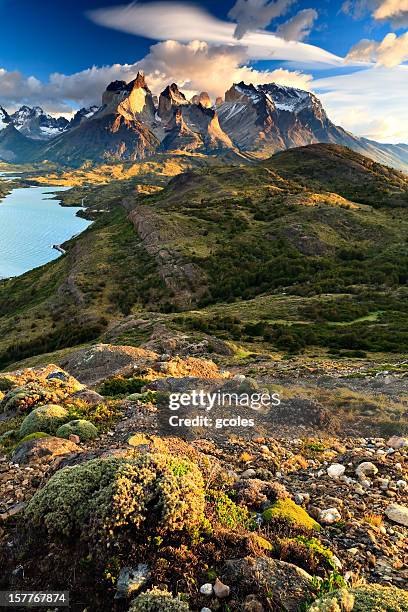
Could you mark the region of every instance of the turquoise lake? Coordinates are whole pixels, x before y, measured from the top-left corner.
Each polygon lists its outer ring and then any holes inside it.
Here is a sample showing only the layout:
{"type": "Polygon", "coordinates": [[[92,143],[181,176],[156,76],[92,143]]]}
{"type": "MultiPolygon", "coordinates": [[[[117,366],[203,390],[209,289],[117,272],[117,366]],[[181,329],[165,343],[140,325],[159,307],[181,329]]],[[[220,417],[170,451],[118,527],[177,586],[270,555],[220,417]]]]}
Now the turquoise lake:
{"type": "Polygon", "coordinates": [[[0,279],[19,275],[44,264],[61,256],[60,252],[53,248],[53,244],[60,244],[87,228],[90,222],[75,215],[80,208],[59,206],[59,201],[51,198],[53,194],[67,188],[54,187],[32,187],[15,189],[0,202],[0,279]]]}

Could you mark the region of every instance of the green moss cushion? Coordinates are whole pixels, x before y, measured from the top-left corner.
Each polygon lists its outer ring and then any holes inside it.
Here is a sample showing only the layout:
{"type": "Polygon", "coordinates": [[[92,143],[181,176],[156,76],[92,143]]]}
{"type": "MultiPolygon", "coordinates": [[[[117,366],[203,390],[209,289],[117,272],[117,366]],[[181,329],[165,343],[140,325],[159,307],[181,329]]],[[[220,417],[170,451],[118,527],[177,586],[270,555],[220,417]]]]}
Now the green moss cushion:
{"type": "Polygon", "coordinates": [[[294,501],[288,498],[278,500],[269,508],[263,512],[263,519],[267,522],[269,522],[276,518],[282,518],[299,526],[300,526],[319,531],[321,527],[302,507],[297,505],[294,501]]]}
{"type": "Polygon", "coordinates": [[[81,441],[85,441],[95,439],[98,435],[98,431],[94,424],[89,421],[82,419],[77,419],[64,424],[57,429],[56,434],[59,437],[68,439],[71,434],[78,435],[81,441]]]}
{"type": "Polygon", "coordinates": [[[20,427],[20,436],[24,437],[32,433],[39,432],[54,434],[59,427],[68,420],[68,411],[64,408],[58,405],[52,404],[48,404],[35,409],[31,413],[26,416],[20,427]]]}

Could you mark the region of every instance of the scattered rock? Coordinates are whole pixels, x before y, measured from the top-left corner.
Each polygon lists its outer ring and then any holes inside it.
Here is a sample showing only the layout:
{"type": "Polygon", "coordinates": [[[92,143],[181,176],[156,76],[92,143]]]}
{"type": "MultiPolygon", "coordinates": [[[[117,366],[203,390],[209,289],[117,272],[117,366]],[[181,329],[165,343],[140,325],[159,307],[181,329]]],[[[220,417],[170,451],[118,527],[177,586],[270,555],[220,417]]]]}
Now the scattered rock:
{"type": "Polygon", "coordinates": [[[213,587],[211,583],[204,583],[200,588],[200,593],[206,596],[211,596],[213,593],[213,587]]]}
{"type": "Polygon", "coordinates": [[[408,507],[400,505],[395,503],[391,505],[386,509],[385,513],[388,519],[401,525],[408,527],[408,507]]]}
{"type": "Polygon", "coordinates": [[[330,465],[327,469],[327,472],[330,477],[333,478],[337,479],[341,477],[345,472],[346,467],[341,464],[338,463],[330,465]]]}
{"type": "Polygon", "coordinates": [[[251,468],[246,470],[241,474],[241,478],[246,479],[250,479],[255,477],[256,475],[256,470],[255,470],[251,468]]]}
{"type": "Polygon", "coordinates": [[[318,515],[318,521],[321,523],[325,525],[330,525],[340,520],[341,519],[341,515],[337,508],[334,507],[332,508],[325,509],[320,511],[318,515]]]}
{"type": "Polygon", "coordinates": [[[221,582],[217,577],[213,587],[214,594],[215,594],[217,598],[222,599],[228,597],[230,593],[230,587],[221,582]]]}
{"type": "Polygon", "coordinates": [[[14,516],[18,514],[23,511],[26,505],[24,502],[21,502],[16,504],[10,508],[5,512],[0,514],[0,521],[3,521],[7,519],[12,516],[14,516]]]}
{"type": "Polygon", "coordinates": [[[359,464],[355,471],[356,471],[356,475],[360,478],[369,477],[375,476],[378,472],[378,468],[373,463],[369,462],[364,462],[360,464],[359,464]]]}

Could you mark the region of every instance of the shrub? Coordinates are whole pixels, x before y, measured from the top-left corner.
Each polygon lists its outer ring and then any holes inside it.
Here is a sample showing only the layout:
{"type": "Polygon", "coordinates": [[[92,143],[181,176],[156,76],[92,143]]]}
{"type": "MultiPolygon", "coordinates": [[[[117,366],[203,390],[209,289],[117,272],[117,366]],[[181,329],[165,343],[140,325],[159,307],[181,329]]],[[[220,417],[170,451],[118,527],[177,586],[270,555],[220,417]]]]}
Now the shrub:
{"type": "Polygon", "coordinates": [[[92,535],[108,539],[125,528],[134,529],[140,536],[144,527],[155,535],[178,531],[193,532],[201,527],[204,517],[204,486],[202,476],[197,466],[187,459],[178,459],[166,454],[143,454],[133,459],[117,458],[97,459],[72,467],[63,469],[54,474],[43,488],[34,495],[27,506],[26,515],[34,528],[44,525],[49,534],[72,536],[80,533],[85,540],[92,535]]]}
{"type": "Polygon", "coordinates": [[[2,411],[18,410],[20,412],[28,412],[39,404],[53,403],[59,400],[59,395],[57,392],[46,389],[35,383],[28,383],[27,385],[10,390],[5,396],[0,405],[2,411]]]}
{"type": "Polygon", "coordinates": [[[96,427],[89,421],[82,419],[77,419],[64,424],[59,427],[56,432],[56,436],[59,437],[69,439],[69,436],[72,434],[79,436],[80,440],[83,441],[92,440],[98,436],[98,431],[96,427]]]}
{"type": "Polygon", "coordinates": [[[264,511],[262,516],[267,523],[276,519],[284,519],[291,523],[293,523],[297,526],[304,527],[311,530],[320,530],[321,526],[300,506],[297,505],[294,501],[289,498],[285,499],[279,499],[269,508],[264,511]]]}
{"type": "Polygon", "coordinates": [[[137,393],[139,393],[146,383],[146,380],[141,378],[135,377],[126,378],[122,377],[114,377],[103,382],[98,391],[104,396],[114,396],[127,395],[137,393]]]}
{"type": "Polygon", "coordinates": [[[8,391],[11,389],[15,386],[15,383],[10,378],[4,377],[0,377],[0,391],[8,391]]]}
{"type": "Polygon", "coordinates": [[[47,433],[54,434],[59,427],[67,420],[68,415],[68,411],[64,408],[58,405],[52,404],[48,404],[35,409],[25,417],[20,427],[20,434],[22,438],[29,434],[42,431],[47,433]]]}
{"type": "Polygon", "coordinates": [[[408,592],[393,586],[385,586],[377,584],[369,584],[349,589],[341,589],[317,600],[309,609],[310,612],[372,612],[408,612],[408,592]]]}
{"type": "Polygon", "coordinates": [[[321,574],[326,575],[336,567],[333,561],[333,552],[322,544],[319,540],[313,537],[309,538],[304,536],[295,536],[297,537],[281,538],[277,539],[276,551],[280,559],[284,561],[290,562],[304,569],[312,574],[321,574]]]}
{"type": "Polygon", "coordinates": [[[178,598],[174,598],[168,591],[164,591],[154,588],[152,590],[138,596],[131,604],[128,612],[188,612],[189,608],[188,604],[182,601],[178,598]]]}
{"type": "Polygon", "coordinates": [[[254,522],[247,508],[239,506],[233,501],[223,492],[213,492],[211,496],[214,502],[215,517],[222,525],[234,530],[240,527],[246,528],[247,529],[253,526],[254,522]]]}

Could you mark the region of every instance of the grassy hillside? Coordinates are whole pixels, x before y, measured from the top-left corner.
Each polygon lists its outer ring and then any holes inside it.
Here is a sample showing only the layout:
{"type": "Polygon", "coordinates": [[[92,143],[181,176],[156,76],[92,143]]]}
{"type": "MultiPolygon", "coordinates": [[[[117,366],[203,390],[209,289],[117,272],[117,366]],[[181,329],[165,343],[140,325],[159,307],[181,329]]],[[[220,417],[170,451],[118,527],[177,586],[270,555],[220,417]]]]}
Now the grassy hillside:
{"type": "MultiPolygon", "coordinates": [[[[189,170],[171,180],[165,188],[146,196],[128,179],[115,181],[87,191],[91,208],[109,208],[83,235],[68,244],[68,254],[55,262],[0,285],[0,366],[43,352],[52,351],[100,337],[110,322],[132,314],[148,316],[151,311],[162,312],[165,323],[178,329],[215,335],[270,351],[295,352],[312,350],[332,354],[376,352],[405,353],[408,349],[408,220],[406,214],[408,178],[338,146],[318,145],[280,153],[267,162],[243,167],[222,166],[189,170]],[[126,210],[121,205],[122,195],[126,195],[126,210]],[[350,198],[352,189],[358,197],[350,198]]],[[[86,190],[67,191],[67,198],[77,197],[86,190]]],[[[162,187],[164,178],[162,174],[157,181],[162,187]]]]}

